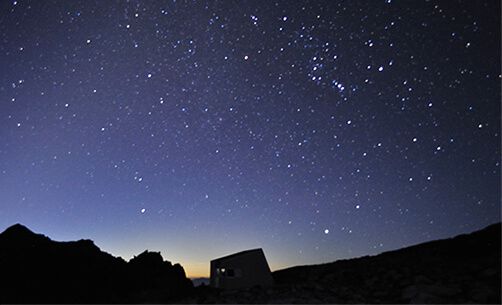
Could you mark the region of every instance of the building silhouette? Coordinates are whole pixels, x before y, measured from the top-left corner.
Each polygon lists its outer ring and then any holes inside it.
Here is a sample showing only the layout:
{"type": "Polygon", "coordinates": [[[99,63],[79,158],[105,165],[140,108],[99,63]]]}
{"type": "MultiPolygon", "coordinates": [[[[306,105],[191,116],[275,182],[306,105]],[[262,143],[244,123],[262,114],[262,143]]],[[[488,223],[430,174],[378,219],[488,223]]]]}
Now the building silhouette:
{"type": "Polygon", "coordinates": [[[240,252],[212,260],[210,264],[210,285],[215,288],[228,289],[232,289],[247,288],[255,286],[268,286],[273,285],[273,280],[270,269],[262,249],[258,248],[240,252]]]}

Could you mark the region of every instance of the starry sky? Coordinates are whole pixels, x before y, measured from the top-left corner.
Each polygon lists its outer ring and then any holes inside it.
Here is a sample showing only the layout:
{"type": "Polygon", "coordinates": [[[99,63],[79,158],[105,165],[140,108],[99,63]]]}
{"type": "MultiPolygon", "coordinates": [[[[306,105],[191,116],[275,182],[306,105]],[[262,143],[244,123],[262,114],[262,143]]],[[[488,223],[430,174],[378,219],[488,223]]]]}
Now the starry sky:
{"type": "Polygon", "coordinates": [[[501,185],[500,180],[500,94],[501,90],[500,31],[500,1],[399,1],[395,0],[361,1],[41,1],[0,1],[0,230],[19,222],[56,240],[93,239],[102,250],[128,259],[146,249],[162,252],[165,259],[182,264],[189,276],[208,276],[210,259],[250,248],[262,247],[273,270],[300,264],[312,264],[377,253],[425,241],[473,231],[500,220],[501,185]]]}

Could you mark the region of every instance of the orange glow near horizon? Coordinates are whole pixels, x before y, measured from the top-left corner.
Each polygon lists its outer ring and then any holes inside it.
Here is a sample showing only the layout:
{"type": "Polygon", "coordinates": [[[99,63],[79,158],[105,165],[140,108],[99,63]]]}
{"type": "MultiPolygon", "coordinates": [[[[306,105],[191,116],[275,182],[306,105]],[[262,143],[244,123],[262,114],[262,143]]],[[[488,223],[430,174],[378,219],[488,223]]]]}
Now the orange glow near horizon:
{"type": "MultiPolygon", "coordinates": [[[[198,278],[209,278],[210,276],[210,261],[206,262],[208,263],[197,262],[193,262],[187,263],[180,262],[185,271],[187,278],[193,279],[198,278]]],[[[288,267],[290,266],[282,265],[270,265],[269,261],[269,266],[272,272],[278,270],[283,269],[288,267]]]]}

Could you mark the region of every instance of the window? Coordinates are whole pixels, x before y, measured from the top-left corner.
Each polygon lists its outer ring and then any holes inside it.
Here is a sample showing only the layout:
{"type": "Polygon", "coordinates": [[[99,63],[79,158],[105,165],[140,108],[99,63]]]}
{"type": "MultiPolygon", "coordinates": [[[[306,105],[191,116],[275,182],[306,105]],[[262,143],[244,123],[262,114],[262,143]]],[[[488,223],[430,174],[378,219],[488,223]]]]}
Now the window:
{"type": "Polygon", "coordinates": [[[238,276],[240,271],[239,269],[236,270],[228,268],[217,268],[216,271],[219,276],[232,278],[238,276]]]}

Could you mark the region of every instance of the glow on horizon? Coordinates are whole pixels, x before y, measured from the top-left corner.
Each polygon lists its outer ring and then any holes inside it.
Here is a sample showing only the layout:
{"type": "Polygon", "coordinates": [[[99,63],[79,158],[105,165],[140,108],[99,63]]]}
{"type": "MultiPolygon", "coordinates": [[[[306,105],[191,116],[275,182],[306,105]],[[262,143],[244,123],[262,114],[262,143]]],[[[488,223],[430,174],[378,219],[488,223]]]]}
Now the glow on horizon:
{"type": "MultiPolygon", "coordinates": [[[[164,237],[170,241],[165,240],[157,233],[150,236],[152,238],[146,238],[142,234],[138,237],[133,234],[117,234],[117,232],[94,232],[88,229],[68,228],[64,230],[58,227],[54,227],[54,223],[50,224],[37,221],[25,221],[18,222],[28,227],[33,233],[45,235],[55,242],[61,242],[74,241],[82,239],[91,239],[100,250],[116,257],[120,257],[127,261],[147,250],[151,252],[160,252],[164,260],[172,263],[173,265],[179,263],[184,269],[185,273],[188,278],[192,278],[209,277],[210,267],[210,261],[219,257],[246,250],[260,247],[259,243],[231,242],[226,245],[220,245],[221,248],[215,247],[213,243],[205,239],[192,244],[186,243],[182,237],[174,239],[170,237],[164,237]]],[[[280,260],[285,255],[278,255],[277,250],[273,251],[265,246],[262,246],[268,261],[269,267],[273,271],[293,266],[301,262],[291,260],[280,260]]],[[[10,224],[0,224],[0,232],[1,232],[15,223],[10,224]]]]}
{"type": "MultiPolygon", "coordinates": [[[[210,274],[210,261],[217,258],[256,247],[241,248],[222,252],[220,251],[204,253],[197,253],[201,255],[195,255],[189,251],[185,252],[176,249],[168,250],[162,249],[161,247],[155,248],[153,247],[148,249],[148,251],[155,252],[160,252],[164,260],[172,263],[173,265],[178,263],[184,268],[186,276],[189,278],[208,278],[210,274]]],[[[263,248],[271,271],[275,271],[297,265],[301,262],[285,261],[276,260],[281,255],[273,255],[272,253],[268,253],[266,248],[263,248]]],[[[117,257],[121,257],[128,261],[142,252],[147,249],[138,250],[140,249],[130,249],[108,248],[103,246],[97,245],[100,249],[117,257]]]]}
{"type": "MultiPolygon", "coordinates": [[[[350,255],[339,253],[328,256],[318,257],[310,255],[308,258],[300,259],[289,249],[279,247],[275,244],[263,243],[231,242],[215,247],[213,242],[207,239],[203,239],[198,243],[190,243],[183,239],[170,239],[171,245],[167,247],[166,242],[157,236],[150,240],[126,235],[128,234],[114,235],[109,233],[93,234],[84,233],[78,230],[74,233],[70,230],[54,230],[54,226],[40,223],[19,222],[27,227],[35,233],[44,235],[57,242],[74,241],[81,239],[91,239],[100,250],[128,261],[146,250],[153,252],[160,252],[164,260],[176,264],[180,264],[184,270],[187,278],[209,278],[210,260],[253,248],[262,248],[264,252],[271,271],[275,271],[301,265],[312,265],[333,262],[340,259],[348,259],[366,255],[375,255],[387,251],[402,248],[398,243],[381,247],[369,253],[363,251],[365,241],[361,239],[362,244],[358,246],[355,242],[351,243],[354,248],[350,255]]],[[[437,237],[433,239],[448,238],[466,232],[458,231],[457,232],[437,237]]],[[[15,223],[5,224],[0,222],[0,233],[15,223]]],[[[407,242],[405,246],[410,246],[416,242],[407,242]]],[[[431,239],[424,239],[423,243],[431,239]]]]}
{"type": "Polygon", "coordinates": [[[99,1],[99,9],[87,2],[3,1],[0,13],[3,26],[0,67],[0,102],[0,229],[18,222],[55,240],[92,239],[104,252],[129,258],[146,250],[161,252],[164,259],[182,265],[189,277],[208,274],[210,259],[253,248],[262,248],[272,270],[299,265],[314,264],[367,255],[473,231],[500,220],[500,119],[500,64],[499,7],[495,0],[481,7],[467,0],[449,11],[451,19],[432,14],[429,2],[413,2],[413,6],[369,0],[368,9],[382,14],[370,17],[357,1],[302,3],[298,1],[253,1],[240,7],[227,0],[211,6],[201,1],[175,1],[167,7],[160,1],[99,1]],[[391,22],[398,14],[410,14],[427,24],[450,31],[432,31],[409,22],[391,22]]]}

